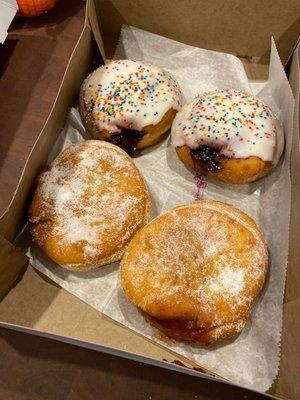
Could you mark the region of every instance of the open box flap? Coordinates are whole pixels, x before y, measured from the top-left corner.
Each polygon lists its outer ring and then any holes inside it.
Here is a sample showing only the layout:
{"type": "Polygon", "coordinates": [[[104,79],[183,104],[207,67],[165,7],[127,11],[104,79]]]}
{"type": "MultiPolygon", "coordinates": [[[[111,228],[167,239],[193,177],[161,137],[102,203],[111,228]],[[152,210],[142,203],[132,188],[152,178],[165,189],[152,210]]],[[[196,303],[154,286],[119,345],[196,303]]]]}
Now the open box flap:
{"type": "Polygon", "coordinates": [[[300,320],[299,316],[300,304],[300,276],[299,271],[300,249],[299,243],[300,231],[300,209],[299,205],[300,193],[300,161],[299,152],[300,148],[299,135],[299,99],[300,83],[299,66],[300,44],[294,54],[291,65],[289,78],[296,104],[294,115],[294,129],[293,144],[291,158],[292,200],[290,227],[289,257],[286,282],[285,298],[283,308],[283,327],[281,345],[281,354],[280,367],[278,377],[272,389],[273,392],[279,395],[283,395],[293,399],[299,398],[300,390],[300,382],[299,378],[300,374],[300,337],[299,333],[300,329],[300,320]]]}
{"type": "Polygon", "coordinates": [[[1,259],[0,268],[0,277],[1,275],[0,284],[0,299],[7,291],[12,285],[18,276],[21,270],[28,261],[28,258],[23,254],[21,250],[13,245],[7,240],[0,236],[0,261],[1,259]]]}
{"type": "MultiPolygon", "coordinates": [[[[298,0],[288,1],[264,2],[257,0],[249,2],[242,2],[238,0],[216,1],[208,3],[200,0],[194,0],[187,2],[180,0],[164,1],[158,0],[148,1],[126,0],[89,0],[91,9],[96,11],[98,18],[95,19],[94,12],[89,16],[91,25],[96,38],[102,37],[100,48],[104,45],[105,53],[108,59],[112,57],[118,41],[121,25],[128,24],[197,47],[229,53],[237,56],[249,65],[249,71],[253,70],[257,64],[268,64],[270,51],[270,38],[274,37],[282,61],[285,66],[299,38],[300,14],[300,4],[298,0]],[[97,21],[101,21],[101,35],[97,21]]],[[[259,74],[265,74],[265,69],[261,66],[255,71],[259,74]]]]}
{"type": "MultiPolygon", "coordinates": [[[[173,362],[167,362],[166,360],[160,361],[149,357],[122,351],[121,352],[117,349],[111,348],[94,343],[80,340],[69,337],[62,337],[54,334],[50,334],[47,332],[41,332],[15,325],[4,324],[0,323],[1,328],[11,329],[18,332],[22,332],[59,341],[73,345],[96,351],[114,356],[116,356],[135,361],[141,363],[182,373],[193,376],[199,379],[203,378],[203,379],[214,382],[225,383],[230,386],[241,389],[243,398],[248,398],[247,395],[250,391],[246,390],[241,386],[233,384],[229,382],[224,382],[224,380],[217,377],[209,376],[189,367],[184,366],[173,362]]],[[[264,398],[268,398],[278,400],[278,397],[268,394],[264,394],[264,398]]],[[[251,398],[253,393],[260,394],[259,398],[261,398],[261,393],[259,391],[251,390],[251,398]]]]}

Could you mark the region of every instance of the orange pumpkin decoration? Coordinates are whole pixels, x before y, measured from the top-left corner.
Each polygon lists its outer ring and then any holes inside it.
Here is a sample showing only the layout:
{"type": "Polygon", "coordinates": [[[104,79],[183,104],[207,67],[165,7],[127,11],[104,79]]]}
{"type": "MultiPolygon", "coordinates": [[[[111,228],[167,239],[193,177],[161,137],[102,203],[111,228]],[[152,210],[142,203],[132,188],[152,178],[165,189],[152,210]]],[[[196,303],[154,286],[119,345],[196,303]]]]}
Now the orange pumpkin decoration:
{"type": "Polygon", "coordinates": [[[18,14],[22,16],[29,17],[33,17],[38,16],[45,13],[55,6],[58,0],[17,0],[18,6],[19,7],[18,14]]]}

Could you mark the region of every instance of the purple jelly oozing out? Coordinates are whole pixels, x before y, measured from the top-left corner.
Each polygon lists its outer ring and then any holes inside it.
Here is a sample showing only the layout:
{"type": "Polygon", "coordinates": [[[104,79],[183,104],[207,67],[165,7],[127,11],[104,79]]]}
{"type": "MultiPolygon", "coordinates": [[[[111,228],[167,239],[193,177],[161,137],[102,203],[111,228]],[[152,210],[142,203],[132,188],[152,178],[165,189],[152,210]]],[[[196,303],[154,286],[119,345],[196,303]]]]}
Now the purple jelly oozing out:
{"type": "Polygon", "coordinates": [[[202,200],[204,197],[204,192],[207,185],[206,181],[204,180],[202,175],[198,172],[197,172],[194,177],[194,180],[196,185],[195,196],[194,196],[196,200],[202,200]]]}
{"type": "Polygon", "coordinates": [[[138,143],[145,133],[141,131],[134,130],[123,128],[122,128],[120,132],[111,136],[108,140],[112,143],[120,147],[130,155],[133,155],[137,148],[138,143]]]}
{"type": "Polygon", "coordinates": [[[221,149],[214,148],[206,145],[202,145],[195,149],[191,149],[190,152],[192,158],[195,165],[196,169],[200,169],[204,172],[216,172],[223,168],[219,160],[223,157],[219,154],[221,149]]]}

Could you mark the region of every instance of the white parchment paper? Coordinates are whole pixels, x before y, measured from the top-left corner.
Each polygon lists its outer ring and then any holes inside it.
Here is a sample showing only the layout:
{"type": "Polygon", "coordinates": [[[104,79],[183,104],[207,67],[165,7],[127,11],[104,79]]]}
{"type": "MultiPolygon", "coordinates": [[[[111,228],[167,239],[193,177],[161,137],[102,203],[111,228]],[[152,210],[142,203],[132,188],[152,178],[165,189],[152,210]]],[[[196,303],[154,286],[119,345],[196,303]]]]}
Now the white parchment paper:
{"type": "MultiPolygon", "coordinates": [[[[266,286],[253,310],[251,318],[240,335],[232,340],[210,347],[182,343],[160,338],[155,329],[145,322],[136,309],[125,297],[120,287],[118,276],[118,262],[84,274],[67,271],[56,265],[38,248],[29,242],[28,252],[33,266],[64,288],[95,308],[128,327],[185,356],[211,371],[238,384],[261,391],[267,390],[276,376],[278,368],[282,315],[282,308],[287,260],[291,187],[289,169],[292,132],[293,97],[274,43],[272,43],[269,80],[259,92],[258,96],[269,104],[284,125],[286,143],[284,155],[274,171],[262,180],[251,184],[238,186],[209,181],[204,192],[204,197],[228,202],[248,213],[259,225],[265,234],[270,255],[270,268],[266,286]]],[[[195,96],[198,92],[229,87],[244,90],[259,89],[249,84],[242,63],[234,56],[191,47],[135,28],[124,26],[116,57],[145,61],[159,65],[170,71],[177,78],[187,100],[195,96]]],[[[176,205],[193,201],[195,192],[195,183],[193,174],[179,161],[168,137],[164,142],[147,150],[135,160],[151,192],[154,216],[176,205]]],[[[49,157],[49,162],[66,147],[77,141],[88,139],[76,108],[72,109],[66,125],[49,157]]]]}

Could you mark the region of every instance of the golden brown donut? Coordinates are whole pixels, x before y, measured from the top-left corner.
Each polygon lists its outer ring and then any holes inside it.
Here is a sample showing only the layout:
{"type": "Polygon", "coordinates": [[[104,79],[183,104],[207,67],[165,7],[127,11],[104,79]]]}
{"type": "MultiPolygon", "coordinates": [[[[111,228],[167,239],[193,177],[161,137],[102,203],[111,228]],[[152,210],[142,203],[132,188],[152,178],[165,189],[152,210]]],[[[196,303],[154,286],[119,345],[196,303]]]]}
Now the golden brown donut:
{"type": "Polygon", "coordinates": [[[240,332],[246,324],[247,319],[229,323],[207,329],[203,328],[199,328],[195,322],[188,320],[189,321],[171,320],[160,320],[143,313],[144,317],[154,326],[165,334],[165,335],[178,340],[182,340],[190,342],[196,342],[206,344],[210,344],[216,341],[228,339],[240,332]]]}
{"type": "Polygon", "coordinates": [[[224,156],[219,158],[218,162],[221,168],[213,172],[207,171],[203,171],[197,162],[194,161],[190,153],[190,149],[187,145],[175,148],[178,156],[183,163],[199,172],[203,173],[208,177],[222,181],[236,184],[249,183],[258,180],[267,174],[273,167],[271,162],[264,161],[258,157],[252,156],[244,159],[240,158],[240,159],[229,158],[224,156]]]}
{"type": "Polygon", "coordinates": [[[120,148],[104,141],[89,140],[74,144],[61,153],[50,165],[49,170],[39,175],[36,188],[29,212],[30,231],[35,242],[42,247],[46,254],[59,265],[68,269],[84,271],[94,268],[119,260],[122,256],[131,238],[147,221],[150,209],[150,202],[148,192],[144,182],[138,170],[129,156],[120,148]]]}
{"type": "Polygon", "coordinates": [[[254,221],[243,212],[225,203],[209,200],[203,200],[175,208],[151,221],[134,236],[121,262],[121,279],[124,291],[127,296],[147,318],[147,320],[169,336],[178,339],[203,343],[207,344],[230,337],[240,332],[249,316],[254,301],[263,287],[267,270],[267,251],[263,236],[254,221]]]}
{"type": "Polygon", "coordinates": [[[169,73],[158,67],[139,62],[128,60],[117,60],[100,67],[87,77],[82,85],[80,95],[80,113],[83,121],[88,131],[95,138],[109,141],[121,147],[131,155],[136,149],[142,149],[157,143],[170,128],[176,113],[182,105],[182,94],[176,81],[169,73]]]}
{"type": "Polygon", "coordinates": [[[250,93],[244,93],[231,89],[220,91],[211,92],[200,95],[180,111],[174,120],[172,127],[172,142],[181,161],[188,166],[209,177],[221,181],[238,184],[256,181],[266,175],[277,163],[282,152],[284,139],[282,128],[268,106],[250,93]]]}

